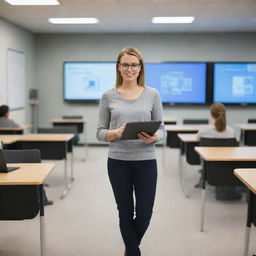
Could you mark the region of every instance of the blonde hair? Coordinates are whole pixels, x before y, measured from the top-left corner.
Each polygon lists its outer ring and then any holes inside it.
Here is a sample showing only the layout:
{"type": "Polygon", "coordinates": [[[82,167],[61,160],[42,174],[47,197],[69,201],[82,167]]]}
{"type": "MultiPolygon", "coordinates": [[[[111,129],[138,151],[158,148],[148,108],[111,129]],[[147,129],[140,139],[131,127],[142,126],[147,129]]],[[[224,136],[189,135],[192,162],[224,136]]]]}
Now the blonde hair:
{"type": "Polygon", "coordinates": [[[144,61],[142,55],[139,50],[133,47],[126,47],[128,48],[123,48],[120,52],[117,58],[116,67],[116,85],[115,83],[116,88],[120,87],[122,85],[123,81],[123,79],[119,70],[119,65],[122,57],[127,54],[127,55],[131,55],[137,57],[140,63],[140,71],[139,75],[137,79],[138,86],[144,87],[145,85],[145,78],[144,65],[144,61]]]}
{"type": "Polygon", "coordinates": [[[226,128],[226,111],[225,106],[221,103],[213,103],[210,108],[210,111],[213,118],[215,118],[215,127],[217,131],[221,132],[225,130],[226,128]]]}

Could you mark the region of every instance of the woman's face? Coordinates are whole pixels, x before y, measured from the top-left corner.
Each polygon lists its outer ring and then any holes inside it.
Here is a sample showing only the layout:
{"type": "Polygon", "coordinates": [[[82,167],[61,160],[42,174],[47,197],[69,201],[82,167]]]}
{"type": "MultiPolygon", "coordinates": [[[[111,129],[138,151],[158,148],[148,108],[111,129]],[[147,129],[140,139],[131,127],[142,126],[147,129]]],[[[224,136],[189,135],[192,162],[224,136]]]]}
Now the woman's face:
{"type": "Polygon", "coordinates": [[[119,65],[119,70],[124,82],[130,82],[137,81],[140,71],[140,62],[138,58],[136,56],[125,54],[121,59],[119,65]]]}

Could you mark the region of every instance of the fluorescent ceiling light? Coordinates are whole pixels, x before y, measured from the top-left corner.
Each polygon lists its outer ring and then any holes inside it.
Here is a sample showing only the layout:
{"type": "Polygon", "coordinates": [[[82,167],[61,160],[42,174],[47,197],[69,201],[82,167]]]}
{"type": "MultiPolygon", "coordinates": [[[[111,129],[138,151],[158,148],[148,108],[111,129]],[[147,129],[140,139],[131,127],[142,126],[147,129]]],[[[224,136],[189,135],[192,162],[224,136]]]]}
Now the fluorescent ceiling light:
{"type": "Polygon", "coordinates": [[[195,18],[192,16],[186,16],[182,17],[153,17],[152,19],[152,23],[163,24],[174,23],[172,24],[179,23],[191,23],[193,22],[195,18]]]}
{"type": "Polygon", "coordinates": [[[49,18],[48,21],[53,24],[94,24],[98,23],[98,19],[94,18],[49,18]]]}
{"type": "Polygon", "coordinates": [[[58,0],[3,0],[5,1],[11,5],[58,5],[60,4],[58,0]]]}

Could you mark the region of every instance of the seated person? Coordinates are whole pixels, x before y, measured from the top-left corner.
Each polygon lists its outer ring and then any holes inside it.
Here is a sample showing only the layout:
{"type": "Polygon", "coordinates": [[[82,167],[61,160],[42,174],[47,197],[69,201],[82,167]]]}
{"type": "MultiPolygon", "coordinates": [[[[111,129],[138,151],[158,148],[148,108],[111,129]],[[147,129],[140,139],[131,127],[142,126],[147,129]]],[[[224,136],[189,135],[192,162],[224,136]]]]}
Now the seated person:
{"type": "Polygon", "coordinates": [[[19,125],[13,121],[14,120],[9,119],[9,107],[6,105],[1,105],[0,108],[0,127],[19,127],[19,125]]]}
{"type": "Polygon", "coordinates": [[[221,103],[213,103],[210,108],[211,118],[211,125],[198,131],[197,136],[198,141],[199,139],[203,137],[208,138],[234,138],[235,134],[233,129],[227,126],[226,121],[226,110],[223,104],[221,103]]]}
{"type": "MultiPolygon", "coordinates": [[[[213,103],[210,108],[211,120],[211,125],[198,131],[197,136],[198,141],[202,138],[234,138],[235,136],[234,130],[228,126],[227,127],[226,120],[226,110],[223,104],[221,103],[213,103]]],[[[225,200],[235,199],[239,199],[241,198],[241,194],[237,192],[236,188],[234,187],[216,187],[216,199],[225,200]]],[[[196,185],[196,187],[201,187],[201,180],[200,178],[199,184],[196,185]]]]}
{"type": "MultiPolygon", "coordinates": [[[[1,105],[0,108],[0,127],[19,127],[19,125],[13,121],[14,120],[9,119],[9,107],[6,105],[1,105]]],[[[44,205],[52,205],[54,201],[48,200],[44,189],[44,205]]]]}

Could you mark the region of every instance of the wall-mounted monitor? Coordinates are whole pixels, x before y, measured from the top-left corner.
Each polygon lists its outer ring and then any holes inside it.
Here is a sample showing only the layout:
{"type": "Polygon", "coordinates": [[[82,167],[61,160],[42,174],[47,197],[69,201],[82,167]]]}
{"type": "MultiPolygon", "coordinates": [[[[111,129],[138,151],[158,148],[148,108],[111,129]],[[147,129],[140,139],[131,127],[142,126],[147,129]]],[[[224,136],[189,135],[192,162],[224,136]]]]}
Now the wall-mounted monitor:
{"type": "Polygon", "coordinates": [[[115,62],[64,62],[64,99],[70,101],[90,101],[92,102],[100,100],[103,93],[107,90],[114,87],[116,78],[115,69],[115,62]]]}
{"type": "Polygon", "coordinates": [[[206,104],[206,63],[145,63],[146,85],[152,87],[156,88],[159,92],[163,103],[175,104],[177,103],[200,104],[206,104]]]}
{"type": "Polygon", "coordinates": [[[256,103],[256,63],[214,63],[214,80],[213,101],[218,102],[234,104],[247,104],[256,103]]]}

